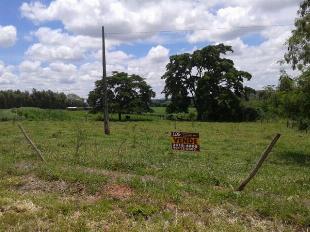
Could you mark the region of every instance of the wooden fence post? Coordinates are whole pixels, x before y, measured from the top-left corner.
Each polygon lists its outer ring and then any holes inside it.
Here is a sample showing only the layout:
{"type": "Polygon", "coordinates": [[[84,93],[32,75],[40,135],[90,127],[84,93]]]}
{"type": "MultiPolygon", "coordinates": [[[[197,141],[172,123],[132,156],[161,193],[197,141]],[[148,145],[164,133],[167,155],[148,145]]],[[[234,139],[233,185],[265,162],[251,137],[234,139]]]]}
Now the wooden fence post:
{"type": "Polygon", "coordinates": [[[250,181],[257,173],[260,168],[265,160],[266,159],[273,148],[274,146],[277,142],[281,135],[282,134],[277,134],[272,141],[268,146],[264,152],[262,154],[256,165],[251,172],[247,178],[243,181],[241,183],[237,189],[235,190],[239,191],[242,191],[245,187],[250,181]]]}
{"type": "Polygon", "coordinates": [[[41,152],[30,138],[27,134],[23,127],[18,123],[19,124],[17,124],[19,128],[23,134],[25,138],[26,138],[29,143],[33,148],[36,152],[40,159],[45,162],[45,160],[41,152]]]}

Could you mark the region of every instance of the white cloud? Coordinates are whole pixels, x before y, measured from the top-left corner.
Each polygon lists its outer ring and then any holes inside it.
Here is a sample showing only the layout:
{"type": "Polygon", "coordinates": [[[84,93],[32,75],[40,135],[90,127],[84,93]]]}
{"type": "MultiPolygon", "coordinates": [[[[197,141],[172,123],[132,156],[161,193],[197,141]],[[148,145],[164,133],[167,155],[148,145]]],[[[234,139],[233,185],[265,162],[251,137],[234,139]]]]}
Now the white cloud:
{"type": "Polygon", "coordinates": [[[0,86],[1,88],[5,87],[9,87],[13,85],[16,81],[17,80],[17,76],[14,73],[14,66],[6,66],[4,62],[0,60],[0,86]]]}
{"type": "Polygon", "coordinates": [[[31,83],[36,84],[41,82],[48,86],[52,83],[57,84],[61,83],[70,84],[75,82],[77,77],[77,67],[72,64],[67,64],[59,62],[50,63],[44,66],[41,62],[37,61],[24,60],[19,66],[19,73],[23,81],[27,83],[31,83]]]}
{"type": "MultiPolygon", "coordinates": [[[[53,30],[45,27],[40,28],[32,34],[37,41],[27,50],[25,58],[27,62],[20,65],[20,71],[26,75],[32,68],[38,70],[36,74],[40,81],[46,80],[46,87],[57,82],[57,88],[67,88],[69,82],[71,88],[80,89],[80,93],[85,96],[92,87],[94,80],[99,79],[102,74],[101,59],[101,26],[105,24],[106,32],[116,32],[125,34],[107,34],[107,66],[108,72],[116,70],[139,74],[147,78],[148,82],[155,88],[158,94],[162,91],[164,83],[160,78],[164,72],[170,53],[168,44],[173,44],[176,40],[195,44],[196,42],[215,43],[223,42],[232,45],[235,52],[230,56],[240,69],[253,73],[253,78],[249,85],[256,88],[261,88],[265,85],[277,82],[279,70],[278,60],[282,59],[285,49],[284,43],[289,36],[300,0],[190,0],[136,0],[126,1],[104,0],[55,0],[47,5],[38,2],[23,3],[20,9],[23,16],[39,24],[48,21],[59,21],[64,25],[64,29],[53,30]],[[133,54],[128,54],[118,49],[117,45],[134,42],[146,41],[153,46],[145,57],[137,57],[133,54]],[[193,28],[194,32],[180,34],[179,38],[165,37],[154,32],[164,30],[182,30],[193,28]],[[255,46],[250,46],[243,41],[245,35],[257,34],[263,38],[263,42],[255,46]],[[154,33],[133,33],[147,31],[154,33]]],[[[178,51],[182,52],[184,48],[180,47],[178,51]]]]}
{"type": "Polygon", "coordinates": [[[16,41],[17,33],[17,32],[15,27],[10,25],[11,26],[1,26],[0,24],[0,47],[10,47],[14,45],[16,41]]]}
{"type": "MultiPolygon", "coordinates": [[[[131,32],[136,32],[166,30],[183,29],[190,28],[195,29],[203,27],[210,27],[217,17],[209,12],[208,6],[205,2],[178,0],[172,1],[156,0],[147,1],[135,0],[131,1],[95,0],[91,1],[85,0],[80,1],[74,0],[63,1],[57,0],[52,2],[47,6],[37,2],[33,3],[24,3],[21,7],[22,15],[36,22],[41,22],[53,20],[60,20],[66,29],[77,34],[95,36],[99,37],[101,25],[105,25],[106,31],[111,32],[115,32],[128,33],[124,35],[108,35],[109,38],[113,38],[117,40],[124,41],[139,39],[144,39],[152,36],[156,33],[143,34],[145,33],[137,34],[131,32]]],[[[239,7],[237,10],[244,10],[239,7]]]]}
{"type": "Polygon", "coordinates": [[[23,72],[27,72],[29,73],[34,72],[41,66],[41,62],[37,61],[32,61],[26,60],[22,62],[19,66],[20,71],[23,72]]]}
{"type": "Polygon", "coordinates": [[[54,30],[50,28],[46,27],[42,27],[37,30],[37,31],[33,33],[39,41],[41,43],[46,45],[50,45],[59,46],[64,45],[73,47],[86,48],[91,48],[96,49],[101,47],[101,39],[99,38],[95,38],[88,36],[72,36],[60,29],[56,29],[54,30]]]}
{"type": "MultiPolygon", "coordinates": [[[[270,39],[264,42],[260,45],[255,47],[244,44],[239,38],[231,41],[227,41],[227,44],[232,45],[235,52],[229,55],[228,54],[228,58],[233,59],[237,68],[246,71],[250,72],[253,76],[252,80],[247,83],[247,85],[257,89],[261,89],[267,85],[276,85],[280,74],[280,66],[279,61],[283,59],[285,48],[284,44],[287,38],[287,33],[282,33],[278,34],[274,32],[275,39],[270,39]]],[[[287,68],[289,71],[289,66],[287,65],[283,68],[287,68]]],[[[291,72],[291,74],[296,75],[296,72],[291,72]]]]}
{"type": "Polygon", "coordinates": [[[293,7],[297,6],[295,5],[299,3],[303,0],[271,0],[273,1],[267,0],[250,0],[252,1],[244,0],[227,0],[226,3],[244,6],[250,6],[254,9],[261,11],[270,11],[274,14],[275,13],[274,10],[280,10],[284,8],[290,7],[294,6],[293,7]]]}
{"type": "Polygon", "coordinates": [[[45,46],[39,43],[37,43],[33,45],[27,50],[26,55],[32,59],[37,60],[45,61],[62,60],[77,60],[82,58],[83,56],[83,51],[78,48],[72,49],[68,46],[63,46],[61,45],[56,47],[54,46],[45,46]]]}
{"type": "Polygon", "coordinates": [[[51,61],[70,61],[81,60],[86,56],[86,52],[88,52],[92,49],[99,49],[101,46],[101,41],[99,38],[95,38],[88,36],[73,36],[68,34],[64,32],[60,29],[53,30],[49,28],[43,27],[36,30],[38,31],[31,33],[38,39],[38,43],[33,44],[26,52],[26,56],[30,59],[50,62],[51,61]]]}
{"type": "Polygon", "coordinates": [[[135,73],[140,75],[145,78],[147,82],[151,85],[156,93],[156,97],[164,97],[161,93],[163,89],[164,82],[161,78],[165,71],[165,67],[169,60],[169,49],[166,48],[160,45],[151,48],[146,56],[142,58],[138,59],[134,59],[129,62],[127,70],[130,73],[135,73]]]}
{"type": "Polygon", "coordinates": [[[262,25],[269,26],[275,23],[293,24],[292,18],[293,14],[283,14],[288,8],[290,12],[296,12],[299,0],[254,0],[250,1],[246,0],[202,0],[198,1],[176,0],[151,0],[147,1],[139,0],[124,1],[106,0],[54,0],[48,5],[44,5],[39,2],[23,3],[21,7],[21,11],[23,16],[36,22],[41,22],[55,20],[60,20],[63,24],[65,29],[76,34],[101,37],[101,26],[105,25],[107,32],[126,33],[121,35],[118,34],[108,35],[108,38],[123,41],[130,41],[140,39],[144,39],[152,37],[155,33],[144,34],[132,32],[192,29],[207,29],[202,31],[197,31],[190,34],[188,38],[190,42],[204,41],[209,40],[229,40],[246,34],[258,30],[257,25],[262,25]],[[222,6],[214,13],[211,9],[217,6],[222,6]],[[278,17],[281,14],[286,17],[278,17]]]}
{"type": "Polygon", "coordinates": [[[147,55],[147,59],[155,63],[159,63],[167,60],[169,54],[169,50],[166,48],[160,45],[151,48],[147,55]]]}
{"type": "MultiPolygon", "coordinates": [[[[59,61],[49,63],[45,64],[39,61],[25,60],[19,65],[19,74],[21,78],[19,85],[22,89],[30,89],[34,87],[40,89],[52,89],[77,93],[84,97],[88,95],[89,91],[94,88],[94,82],[102,77],[101,51],[100,50],[94,55],[98,56],[96,61],[90,62],[86,62],[80,65],[76,65],[59,61]]],[[[150,49],[146,56],[138,58],[120,51],[107,51],[107,71],[108,75],[111,75],[112,71],[121,71],[138,74],[147,79],[148,83],[152,85],[157,93],[159,95],[162,90],[163,82],[160,78],[164,72],[164,68],[169,58],[169,50],[161,45],[158,45],[150,49]]]]}

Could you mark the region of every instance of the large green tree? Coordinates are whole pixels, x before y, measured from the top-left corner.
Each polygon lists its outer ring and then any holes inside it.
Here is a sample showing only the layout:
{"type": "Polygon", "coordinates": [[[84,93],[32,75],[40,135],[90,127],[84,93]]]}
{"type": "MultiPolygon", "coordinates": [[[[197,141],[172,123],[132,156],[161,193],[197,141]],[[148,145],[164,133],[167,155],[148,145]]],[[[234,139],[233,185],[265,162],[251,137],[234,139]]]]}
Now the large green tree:
{"type": "Polygon", "coordinates": [[[161,78],[165,80],[165,87],[163,92],[166,96],[171,98],[171,103],[168,109],[172,109],[176,112],[186,112],[189,107],[191,100],[197,110],[199,120],[210,120],[223,121],[240,120],[241,106],[241,99],[247,97],[248,89],[243,84],[244,80],[251,80],[251,75],[247,72],[237,70],[234,66],[234,62],[224,56],[229,52],[233,52],[232,47],[221,44],[218,45],[208,46],[195,51],[191,54],[187,53],[179,55],[170,56],[170,61],[167,65],[165,74],[161,78]]]}
{"type": "Polygon", "coordinates": [[[295,21],[295,28],[292,32],[292,36],[288,39],[287,43],[288,47],[288,51],[285,55],[285,60],[292,65],[293,69],[299,68],[297,69],[302,70],[309,68],[310,60],[310,0],[305,0],[300,4],[300,8],[298,11],[298,16],[295,21]]]}
{"type": "MultiPolygon", "coordinates": [[[[151,103],[151,98],[155,97],[155,93],[149,85],[145,81],[143,78],[137,75],[130,75],[126,73],[122,72],[113,72],[111,76],[107,77],[108,98],[109,106],[109,110],[112,112],[118,113],[120,121],[122,113],[139,113],[151,111],[150,105],[151,103]]],[[[104,109],[103,100],[104,100],[103,83],[102,79],[95,82],[96,86],[94,90],[89,93],[88,100],[89,105],[93,107],[96,111],[100,111],[104,109]]]]}
{"type": "MultiPolygon", "coordinates": [[[[291,36],[287,42],[288,47],[288,51],[285,55],[285,59],[290,65],[291,63],[293,69],[298,69],[301,71],[301,75],[296,78],[296,86],[292,91],[287,94],[287,99],[286,104],[288,109],[292,108],[297,109],[292,115],[296,118],[310,120],[310,54],[310,0],[303,0],[300,5],[298,12],[297,11],[298,16],[295,21],[295,28],[292,32],[291,36]]],[[[310,128],[310,122],[309,125],[310,128]]]]}

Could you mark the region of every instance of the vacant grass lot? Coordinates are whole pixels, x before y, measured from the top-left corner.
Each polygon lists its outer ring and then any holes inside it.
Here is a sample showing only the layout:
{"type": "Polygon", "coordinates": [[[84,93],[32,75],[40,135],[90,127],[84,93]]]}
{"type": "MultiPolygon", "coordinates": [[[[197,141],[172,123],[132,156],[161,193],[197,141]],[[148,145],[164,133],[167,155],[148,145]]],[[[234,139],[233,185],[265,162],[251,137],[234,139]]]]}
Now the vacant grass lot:
{"type": "Polygon", "coordinates": [[[310,135],[286,128],[284,123],[227,123],[177,122],[177,130],[199,132],[202,149],[201,153],[171,152],[169,132],[174,129],[176,123],[164,120],[141,122],[111,122],[111,136],[103,135],[102,122],[87,121],[82,116],[80,120],[70,121],[22,121],[21,123],[41,150],[47,162],[43,164],[29,146],[14,121],[0,122],[0,231],[160,231],[308,231],[310,222],[310,135]],[[247,175],[266,146],[277,132],[283,135],[256,177],[242,193],[234,191],[242,179],[247,175]]]}

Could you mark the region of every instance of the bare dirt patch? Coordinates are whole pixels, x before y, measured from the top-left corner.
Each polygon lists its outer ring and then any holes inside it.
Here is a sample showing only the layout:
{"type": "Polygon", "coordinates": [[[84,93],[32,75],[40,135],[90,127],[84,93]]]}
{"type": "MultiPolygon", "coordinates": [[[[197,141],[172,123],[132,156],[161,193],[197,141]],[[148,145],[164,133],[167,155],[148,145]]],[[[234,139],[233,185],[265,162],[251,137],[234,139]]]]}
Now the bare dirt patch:
{"type": "Polygon", "coordinates": [[[113,184],[111,185],[107,185],[104,189],[104,190],[107,195],[107,196],[111,197],[115,199],[124,200],[130,198],[133,194],[133,190],[129,187],[125,185],[113,184]]]}
{"type": "Polygon", "coordinates": [[[124,200],[128,199],[134,194],[133,190],[129,187],[125,185],[117,184],[109,184],[105,186],[104,186],[102,190],[98,192],[94,195],[88,195],[84,197],[83,201],[87,202],[88,203],[93,204],[99,201],[104,198],[110,198],[120,200],[124,200]]]}
{"type": "Polygon", "coordinates": [[[102,169],[93,168],[79,167],[79,169],[85,173],[102,175],[110,177],[112,181],[114,181],[119,178],[128,179],[134,178],[137,177],[143,179],[141,180],[154,181],[156,178],[154,176],[150,176],[148,175],[142,176],[128,173],[116,171],[114,171],[102,169]]]}

